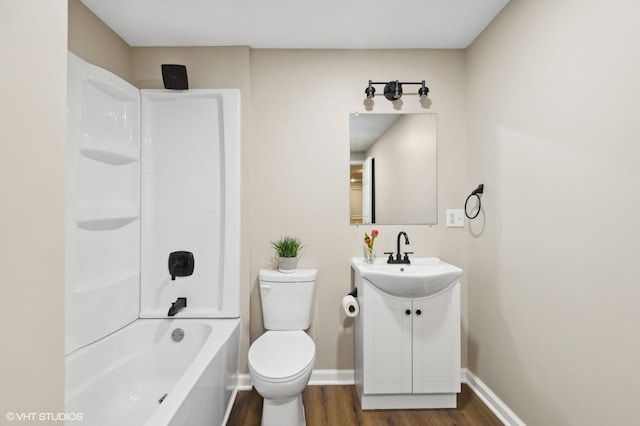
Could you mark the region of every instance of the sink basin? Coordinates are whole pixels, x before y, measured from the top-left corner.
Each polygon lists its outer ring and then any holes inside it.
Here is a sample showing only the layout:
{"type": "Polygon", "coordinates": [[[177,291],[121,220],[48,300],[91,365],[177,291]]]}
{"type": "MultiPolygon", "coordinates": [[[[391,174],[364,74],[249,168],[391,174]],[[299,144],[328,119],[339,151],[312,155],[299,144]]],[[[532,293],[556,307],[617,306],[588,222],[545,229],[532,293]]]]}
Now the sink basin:
{"type": "Polygon", "coordinates": [[[365,262],[364,258],[356,257],[351,260],[352,267],[360,273],[362,277],[381,290],[392,295],[405,298],[422,298],[440,292],[456,282],[463,273],[462,269],[442,261],[436,257],[421,257],[412,258],[410,264],[387,264],[385,259],[377,259],[371,264],[365,262]]]}

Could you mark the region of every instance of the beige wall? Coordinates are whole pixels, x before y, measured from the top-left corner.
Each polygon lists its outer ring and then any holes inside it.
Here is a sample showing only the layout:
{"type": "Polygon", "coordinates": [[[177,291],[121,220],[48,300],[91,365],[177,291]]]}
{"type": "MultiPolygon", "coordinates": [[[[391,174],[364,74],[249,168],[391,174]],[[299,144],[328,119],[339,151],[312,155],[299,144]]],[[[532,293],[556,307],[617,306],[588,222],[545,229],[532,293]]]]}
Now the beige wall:
{"type": "Polygon", "coordinates": [[[0,3],[0,61],[2,68],[0,82],[2,127],[0,165],[0,193],[2,197],[0,212],[0,265],[2,272],[0,283],[2,326],[0,349],[0,424],[6,422],[8,412],[27,413],[64,412],[64,185],[65,165],[67,6],[66,0],[5,0],[0,3]]]}
{"type": "Polygon", "coordinates": [[[154,89],[163,88],[161,64],[166,63],[182,64],[187,67],[188,80],[190,88],[241,88],[243,110],[248,110],[250,92],[249,87],[249,73],[250,49],[245,46],[236,46],[233,47],[132,47],[132,78],[133,84],[142,89],[154,89]]]}
{"type": "Polygon", "coordinates": [[[131,69],[130,57],[131,53],[128,45],[103,22],[98,18],[79,0],[69,0],[68,50],[72,52],[86,61],[103,68],[132,83],[130,75],[131,69]]]}
{"type": "MultiPolygon", "coordinates": [[[[274,267],[270,242],[285,234],[299,236],[305,245],[298,267],[318,269],[316,311],[310,331],[316,344],[316,369],[353,369],[353,322],[341,312],[340,300],[351,289],[350,257],[363,255],[363,235],[375,227],[349,225],[349,112],[364,111],[364,91],[368,80],[426,80],[430,88],[431,107],[423,110],[417,96],[403,95],[402,112],[438,112],[439,198],[439,224],[435,226],[405,226],[375,225],[380,232],[375,248],[377,253],[395,250],[397,233],[403,229],[408,233],[416,256],[436,255],[466,269],[466,231],[444,228],[445,208],[461,207],[467,192],[464,102],[464,53],[460,51],[398,50],[390,51],[302,50],[251,50],[251,104],[252,124],[249,162],[243,170],[249,182],[251,203],[250,269],[251,287],[251,336],[253,340],[263,333],[257,275],[259,268],[274,267]]],[[[382,97],[376,97],[374,112],[394,112],[393,105],[382,97]]],[[[466,363],[466,306],[463,307],[463,362],[466,363]]],[[[466,287],[463,286],[463,299],[466,304],[466,287]]]]}
{"type": "Polygon", "coordinates": [[[484,182],[483,213],[470,229],[478,235],[469,240],[469,366],[527,425],[590,425],[637,424],[640,417],[640,288],[637,271],[640,249],[640,199],[637,195],[640,178],[640,96],[639,2],[635,1],[531,1],[513,0],[467,52],[468,134],[469,186],[484,182]]]}

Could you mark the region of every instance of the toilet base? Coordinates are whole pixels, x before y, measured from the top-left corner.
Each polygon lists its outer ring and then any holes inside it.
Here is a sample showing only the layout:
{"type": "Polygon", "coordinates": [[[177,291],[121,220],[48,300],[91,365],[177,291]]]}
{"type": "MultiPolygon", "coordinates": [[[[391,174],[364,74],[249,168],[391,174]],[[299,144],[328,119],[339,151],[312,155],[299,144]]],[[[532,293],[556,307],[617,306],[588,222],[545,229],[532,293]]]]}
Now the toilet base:
{"type": "Polygon", "coordinates": [[[305,414],[301,392],[295,396],[289,398],[269,399],[264,398],[262,415],[261,426],[306,426],[305,414]]]}

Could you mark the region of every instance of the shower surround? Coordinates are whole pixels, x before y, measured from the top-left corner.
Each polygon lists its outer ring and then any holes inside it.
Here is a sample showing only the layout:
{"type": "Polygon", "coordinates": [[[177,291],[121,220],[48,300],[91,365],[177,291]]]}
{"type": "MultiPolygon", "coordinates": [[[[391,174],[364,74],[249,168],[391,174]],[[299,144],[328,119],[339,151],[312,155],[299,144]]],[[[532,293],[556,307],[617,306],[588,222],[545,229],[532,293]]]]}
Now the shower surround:
{"type": "Polygon", "coordinates": [[[66,411],[83,412],[84,420],[92,424],[109,424],[116,412],[125,423],[134,419],[136,424],[223,424],[237,391],[238,348],[239,344],[240,204],[239,91],[235,89],[174,91],[164,90],[139,90],[114,75],[69,53],[68,80],[66,270],[66,411]],[[170,252],[191,251],[195,264],[191,275],[172,278],[167,264],[170,252]],[[168,316],[172,302],[185,297],[188,305],[174,316],[168,316]],[[185,337],[177,341],[169,337],[178,327],[185,337]]]}

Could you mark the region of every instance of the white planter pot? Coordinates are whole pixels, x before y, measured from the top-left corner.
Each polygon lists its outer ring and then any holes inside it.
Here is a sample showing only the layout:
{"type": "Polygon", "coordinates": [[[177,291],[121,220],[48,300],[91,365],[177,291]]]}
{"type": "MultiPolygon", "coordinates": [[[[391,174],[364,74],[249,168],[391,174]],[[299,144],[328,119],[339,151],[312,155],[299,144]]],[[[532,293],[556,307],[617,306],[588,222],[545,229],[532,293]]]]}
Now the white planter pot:
{"type": "Polygon", "coordinates": [[[296,271],[297,265],[297,257],[286,258],[284,257],[278,257],[278,270],[283,273],[292,273],[296,271]]]}

